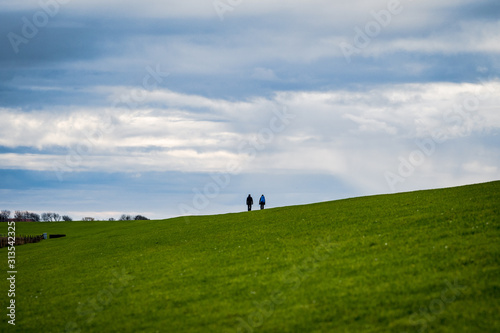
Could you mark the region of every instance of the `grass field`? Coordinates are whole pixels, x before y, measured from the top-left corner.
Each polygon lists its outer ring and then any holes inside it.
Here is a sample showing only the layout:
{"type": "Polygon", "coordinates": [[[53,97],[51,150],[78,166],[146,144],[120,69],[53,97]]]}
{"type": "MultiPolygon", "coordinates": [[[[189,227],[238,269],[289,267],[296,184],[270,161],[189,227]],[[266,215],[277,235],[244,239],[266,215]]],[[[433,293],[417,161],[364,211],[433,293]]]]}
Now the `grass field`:
{"type": "MultiPolygon", "coordinates": [[[[5,278],[1,284],[2,332],[266,332],[500,332],[500,181],[488,183],[454,188],[358,198],[308,205],[278,208],[244,213],[148,221],[29,223],[15,223],[18,234],[64,233],[67,237],[16,247],[16,327],[7,324],[8,282],[5,278]]],[[[3,258],[4,276],[7,276],[7,248],[0,251],[3,258]]],[[[8,232],[5,223],[0,232],[8,232]]]]}

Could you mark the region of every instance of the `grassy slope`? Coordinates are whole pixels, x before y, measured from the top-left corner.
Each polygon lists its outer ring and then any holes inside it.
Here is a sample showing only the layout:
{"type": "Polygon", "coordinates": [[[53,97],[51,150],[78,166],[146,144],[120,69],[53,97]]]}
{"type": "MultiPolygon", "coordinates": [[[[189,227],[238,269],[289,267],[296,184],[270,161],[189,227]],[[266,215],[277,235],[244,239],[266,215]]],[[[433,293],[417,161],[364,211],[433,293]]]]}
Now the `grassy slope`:
{"type": "MultiPolygon", "coordinates": [[[[66,233],[67,238],[46,240],[38,243],[17,247],[16,329],[20,332],[40,331],[59,332],[76,327],[83,332],[136,331],[183,332],[260,332],[420,332],[489,332],[500,331],[499,311],[500,307],[500,181],[456,188],[376,196],[226,215],[171,219],[162,221],[39,223],[17,223],[17,233],[66,233]],[[446,281],[465,287],[450,291],[446,281]]],[[[1,303],[3,310],[7,305],[6,292],[2,292],[1,303]]],[[[6,318],[3,314],[2,331],[6,331],[6,318]]],[[[6,269],[7,250],[2,249],[6,269]]],[[[0,288],[8,291],[5,279],[0,288]]]]}

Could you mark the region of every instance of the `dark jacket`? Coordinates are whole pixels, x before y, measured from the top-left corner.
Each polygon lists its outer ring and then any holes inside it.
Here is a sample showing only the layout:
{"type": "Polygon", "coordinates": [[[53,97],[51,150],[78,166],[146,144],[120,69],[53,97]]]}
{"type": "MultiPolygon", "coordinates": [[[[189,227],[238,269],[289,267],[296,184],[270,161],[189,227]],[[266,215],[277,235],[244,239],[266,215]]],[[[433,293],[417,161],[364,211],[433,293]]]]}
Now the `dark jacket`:
{"type": "Polygon", "coordinates": [[[247,205],[253,205],[253,199],[250,195],[248,196],[246,201],[247,205]]]}

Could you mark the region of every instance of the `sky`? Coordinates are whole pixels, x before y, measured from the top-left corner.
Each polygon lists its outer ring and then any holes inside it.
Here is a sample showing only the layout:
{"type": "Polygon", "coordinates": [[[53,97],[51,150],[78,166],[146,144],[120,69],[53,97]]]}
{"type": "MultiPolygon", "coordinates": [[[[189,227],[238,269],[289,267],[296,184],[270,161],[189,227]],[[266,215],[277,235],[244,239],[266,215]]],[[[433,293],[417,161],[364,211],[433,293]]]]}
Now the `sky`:
{"type": "Polygon", "coordinates": [[[121,214],[140,215],[156,219],[187,215],[221,214],[246,210],[246,196],[251,193],[255,201],[265,193],[268,208],[326,201],[352,197],[464,185],[500,179],[500,3],[496,0],[357,0],[349,1],[205,0],[180,1],[80,0],[0,1],[0,209],[54,212],[73,217],[118,218],[121,214]]]}

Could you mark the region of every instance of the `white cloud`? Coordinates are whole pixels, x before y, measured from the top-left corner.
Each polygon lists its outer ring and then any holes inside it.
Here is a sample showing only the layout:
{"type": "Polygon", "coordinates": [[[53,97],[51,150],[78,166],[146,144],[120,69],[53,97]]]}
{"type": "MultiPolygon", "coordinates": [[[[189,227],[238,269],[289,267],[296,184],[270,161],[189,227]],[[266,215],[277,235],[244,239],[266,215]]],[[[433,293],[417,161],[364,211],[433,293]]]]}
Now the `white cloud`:
{"type": "Polygon", "coordinates": [[[422,38],[408,37],[383,41],[369,48],[367,53],[380,55],[402,51],[406,52],[431,53],[449,54],[464,53],[485,53],[496,54],[500,53],[500,45],[498,41],[500,37],[500,22],[479,22],[463,22],[457,25],[455,29],[442,31],[433,34],[422,38]]]}
{"type": "MultiPolygon", "coordinates": [[[[398,187],[403,190],[438,184],[445,186],[453,183],[452,179],[465,183],[472,180],[498,177],[498,169],[493,165],[500,165],[500,158],[488,142],[500,128],[500,83],[495,80],[481,84],[462,84],[444,83],[389,85],[364,91],[289,92],[278,93],[272,98],[257,98],[240,101],[231,101],[159,90],[147,94],[137,109],[124,108],[116,110],[76,108],[64,112],[34,111],[27,113],[11,109],[0,109],[0,117],[4,130],[0,136],[0,146],[13,148],[14,152],[1,155],[0,168],[15,169],[79,171],[130,172],[135,174],[148,171],[228,172],[230,162],[250,173],[307,173],[332,175],[370,193],[388,191],[388,186],[383,172],[397,173],[400,158],[409,159],[413,151],[419,150],[418,140],[429,140],[436,131],[444,132],[445,143],[434,143],[434,150],[398,187]],[[281,124],[270,122],[283,107],[296,117],[280,130],[269,130],[281,124]],[[453,140],[467,140],[471,142],[461,150],[451,149],[453,140]],[[15,152],[18,147],[31,147],[42,150],[43,154],[15,152]],[[480,150],[493,158],[488,161],[478,160],[476,153],[480,150]],[[51,152],[54,147],[66,147],[67,154],[51,152]],[[445,176],[446,170],[458,170],[452,165],[463,165],[462,169],[445,176]]],[[[117,87],[108,92],[113,95],[117,92],[126,93],[129,88],[117,87]]]]}
{"type": "Polygon", "coordinates": [[[371,132],[375,133],[378,132],[382,132],[393,135],[397,134],[397,130],[395,127],[391,126],[386,123],[382,121],[377,120],[359,116],[348,114],[344,117],[358,123],[359,127],[357,131],[362,132],[371,132]]]}

